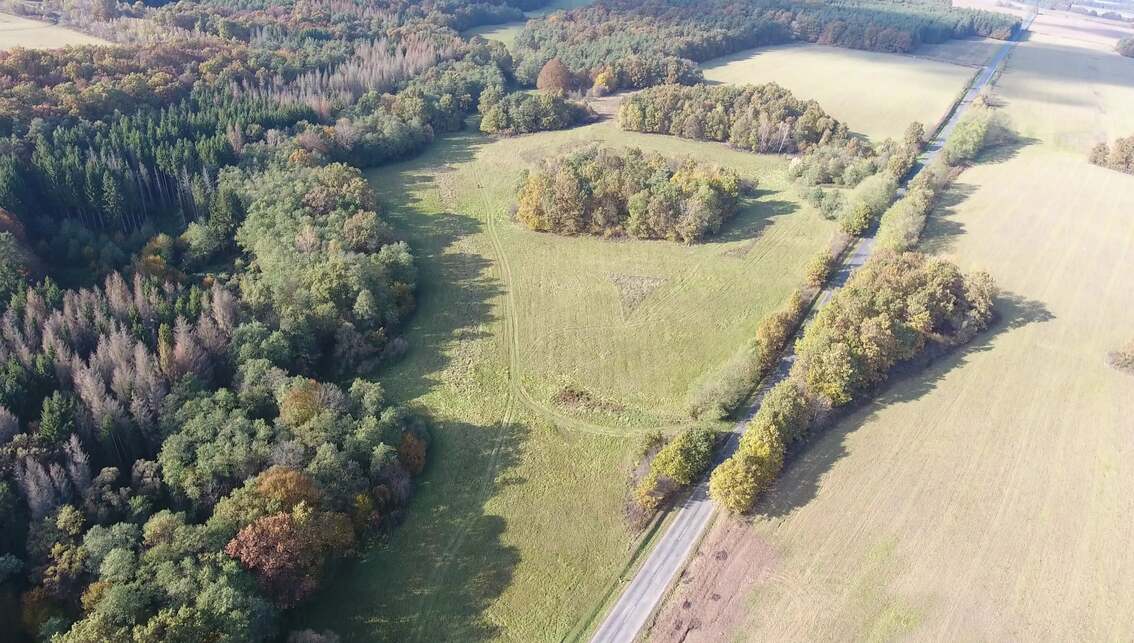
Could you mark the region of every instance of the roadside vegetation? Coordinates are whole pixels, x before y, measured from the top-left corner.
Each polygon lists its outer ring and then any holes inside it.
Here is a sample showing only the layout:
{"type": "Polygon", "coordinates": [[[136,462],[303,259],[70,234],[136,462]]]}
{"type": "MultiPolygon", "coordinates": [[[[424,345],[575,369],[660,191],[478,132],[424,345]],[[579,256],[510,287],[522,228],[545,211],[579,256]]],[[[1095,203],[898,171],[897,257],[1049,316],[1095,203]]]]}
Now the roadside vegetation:
{"type": "Polygon", "coordinates": [[[772,389],[742,437],[737,453],[712,472],[710,494],[732,512],[746,512],[780,472],[786,447],[805,436],[817,420],[833,410],[864,398],[883,381],[894,364],[968,342],[992,321],[995,286],[985,273],[963,274],[949,262],[915,253],[898,254],[883,252],[866,263],[817,315],[796,345],[796,362],[789,377],[772,389]]]}

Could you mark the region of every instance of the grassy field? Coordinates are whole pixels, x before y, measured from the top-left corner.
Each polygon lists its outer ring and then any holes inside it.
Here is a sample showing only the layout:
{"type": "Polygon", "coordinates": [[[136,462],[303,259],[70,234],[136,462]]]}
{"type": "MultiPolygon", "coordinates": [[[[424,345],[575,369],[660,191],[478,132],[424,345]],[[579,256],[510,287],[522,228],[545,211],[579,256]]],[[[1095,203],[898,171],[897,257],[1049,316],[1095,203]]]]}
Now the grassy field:
{"type": "Polygon", "coordinates": [[[0,13],[0,50],[21,47],[37,49],[59,48],[69,45],[107,44],[103,40],[79,32],[49,24],[12,15],[0,13]]]}
{"type": "Polygon", "coordinates": [[[1134,132],[1134,62],[1078,45],[1078,41],[1044,36],[1042,31],[1012,56],[995,95],[1024,137],[1015,145],[994,151],[962,175],[931,219],[923,247],[957,261],[963,268],[988,270],[1002,287],[1001,322],[974,345],[890,386],[874,404],[835,426],[790,465],[752,524],[721,520],[703,546],[686,589],[674,598],[655,630],[657,640],[675,640],[682,624],[696,617],[704,625],[684,640],[893,640],[1128,640],[1134,637],[1134,556],[1129,545],[1130,517],[1134,509],[1133,378],[1107,367],[1104,355],[1134,337],[1134,217],[1134,178],[1086,164],[1089,143],[1134,132]],[[713,558],[724,550],[727,564],[713,558]]]}
{"type": "Polygon", "coordinates": [[[431,464],[404,524],[393,533],[392,542],[350,569],[298,621],[305,626],[332,627],[348,640],[558,640],[569,634],[594,607],[622,567],[636,539],[623,522],[621,505],[638,435],[646,429],[678,423],[687,387],[696,377],[724,360],[795,287],[807,259],[827,244],[834,227],[788,191],[785,159],[736,152],[719,145],[622,132],[606,122],[574,130],[497,140],[470,133],[437,142],[420,158],[374,171],[372,181],[389,206],[389,218],[422,258],[420,308],[409,332],[410,353],[382,378],[391,395],[421,406],[434,415],[436,442],[431,464]],[[761,180],[761,191],[715,241],[691,248],[671,243],[567,238],[529,232],[510,219],[519,170],[549,156],[592,141],[634,145],[726,164],[761,180]],[[592,394],[587,405],[565,406],[555,399],[566,384],[592,394]]]}
{"type": "Polygon", "coordinates": [[[742,52],[733,56],[722,58],[704,66],[707,81],[726,83],[760,83],[774,81],[803,97],[817,100],[826,111],[849,124],[852,129],[873,139],[900,137],[908,123],[917,120],[930,127],[942,117],[950,104],[967,85],[975,70],[968,67],[915,57],[853,50],[806,44],[794,44],[742,52]]]}
{"type": "MultiPolygon", "coordinates": [[[[516,36],[525,24],[525,21],[515,21],[496,25],[488,25],[468,30],[462,33],[466,37],[478,35],[487,39],[500,41],[511,49],[516,36]]],[[[525,12],[528,18],[538,18],[553,12],[561,10],[568,10],[590,4],[592,0],[553,0],[542,8],[534,11],[525,12]]]]}

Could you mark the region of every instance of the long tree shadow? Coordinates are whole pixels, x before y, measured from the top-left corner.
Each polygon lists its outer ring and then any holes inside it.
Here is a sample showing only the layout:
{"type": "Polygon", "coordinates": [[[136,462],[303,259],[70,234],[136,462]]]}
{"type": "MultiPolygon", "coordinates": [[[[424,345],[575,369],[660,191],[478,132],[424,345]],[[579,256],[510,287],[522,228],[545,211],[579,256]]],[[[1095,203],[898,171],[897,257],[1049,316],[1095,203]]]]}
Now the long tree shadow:
{"type": "Polygon", "coordinates": [[[777,193],[769,190],[758,190],[754,193],[742,199],[739,210],[735,216],[724,224],[718,234],[706,237],[703,244],[725,243],[744,240],[754,240],[779,217],[792,214],[799,209],[797,204],[790,201],[773,198],[777,193]]]}
{"type": "Polygon", "coordinates": [[[503,293],[503,285],[492,272],[493,263],[472,245],[471,238],[484,233],[484,221],[478,216],[452,208],[442,189],[443,175],[455,171],[452,166],[472,160],[478,147],[488,142],[484,137],[472,134],[458,134],[436,142],[425,154],[411,161],[382,169],[372,175],[380,199],[389,206],[386,218],[399,236],[410,244],[418,267],[417,310],[405,329],[407,352],[401,359],[380,373],[380,377],[393,395],[402,400],[418,399],[440,384],[436,376],[450,364],[452,351],[461,344],[490,336],[486,328],[495,320],[492,301],[503,293]]]}
{"type": "Polygon", "coordinates": [[[296,611],[290,618],[291,629],[332,630],[346,641],[466,641],[494,639],[502,633],[484,617],[487,608],[509,585],[520,557],[517,549],[501,542],[506,525],[501,517],[487,514],[484,504],[505,486],[525,482],[511,473],[519,461],[528,430],[516,424],[484,427],[461,423],[443,423],[437,430],[443,436],[431,457],[430,469],[449,468],[441,476],[466,478],[452,497],[454,486],[425,476],[403,524],[395,527],[378,542],[369,544],[363,556],[341,567],[333,582],[321,591],[314,602],[296,611]],[[490,471],[467,468],[491,461],[497,465],[490,471]],[[441,534],[445,537],[413,538],[410,534],[441,534]]]}
{"type": "Polygon", "coordinates": [[[997,300],[996,306],[998,317],[993,325],[968,344],[941,355],[926,357],[896,366],[891,372],[887,381],[874,395],[860,403],[850,405],[829,419],[803,444],[790,450],[786,457],[783,474],[772,489],[758,502],[753,514],[774,517],[783,517],[804,506],[816,497],[823,477],[837,462],[847,455],[846,442],[849,435],[875,419],[879,410],[891,404],[912,402],[930,393],[949,372],[964,365],[971,355],[989,350],[998,336],[1031,324],[1051,321],[1054,317],[1043,303],[1005,292],[997,300]]]}
{"type": "MultiPolygon", "coordinates": [[[[345,565],[312,604],[298,611],[289,619],[294,629],[332,630],[349,641],[420,641],[492,639],[501,634],[485,617],[486,608],[510,585],[519,557],[518,550],[501,542],[506,525],[501,517],[486,513],[485,504],[505,486],[518,483],[514,470],[527,437],[527,428],[514,424],[481,425],[446,419],[433,420],[428,468],[417,481],[419,488],[411,500],[402,525],[392,527],[382,540],[365,548],[362,558],[345,565]]],[[[482,217],[462,211],[446,192],[446,174],[471,159],[487,140],[477,134],[457,134],[437,141],[418,157],[369,172],[387,220],[398,237],[409,242],[418,269],[417,310],[405,327],[406,354],[376,374],[392,399],[410,403],[420,415],[429,415],[427,394],[446,384],[440,379],[464,343],[492,337],[490,326],[497,318],[492,301],[503,292],[503,285],[492,272],[493,262],[481,253],[484,225],[482,217]]]]}

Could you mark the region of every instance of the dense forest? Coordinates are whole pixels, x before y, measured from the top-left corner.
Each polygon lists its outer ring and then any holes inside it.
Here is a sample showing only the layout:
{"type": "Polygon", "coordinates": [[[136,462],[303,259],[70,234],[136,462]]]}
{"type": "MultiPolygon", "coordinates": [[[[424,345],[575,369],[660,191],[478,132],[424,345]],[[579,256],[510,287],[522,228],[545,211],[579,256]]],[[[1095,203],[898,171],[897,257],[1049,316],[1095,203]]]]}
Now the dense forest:
{"type": "Polygon", "coordinates": [[[311,596],[339,558],[358,552],[364,541],[396,526],[428,454],[426,422],[387,399],[373,374],[407,348],[398,330],[415,306],[416,260],[383,220],[380,202],[357,168],[411,155],[443,132],[459,129],[483,105],[504,114],[506,131],[569,126],[586,117],[559,96],[512,98],[512,60],[501,44],[464,40],[456,29],[519,17],[523,4],[461,3],[171,3],[157,8],[77,2],[52,17],[123,42],[120,46],[0,52],[0,433],[0,613],[30,638],[63,640],[262,640],[280,636],[280,614],[311,596]]]}
{"type": "Polygon", "coordinates": [[[691,161],[672,162],[658,154],[647,154],[635,148],[622,151],[594,146],[564,157],[545,161],[542,167],[521,177],[516,217],[533,230],[567,234],[589,234],[611,237],[625,234],[640,239],[663,239],[693,243],[719,231],[722,224],[736,214],[740,197],[756,188],[754,182],[744,181],[732,170],[691,161]]]}

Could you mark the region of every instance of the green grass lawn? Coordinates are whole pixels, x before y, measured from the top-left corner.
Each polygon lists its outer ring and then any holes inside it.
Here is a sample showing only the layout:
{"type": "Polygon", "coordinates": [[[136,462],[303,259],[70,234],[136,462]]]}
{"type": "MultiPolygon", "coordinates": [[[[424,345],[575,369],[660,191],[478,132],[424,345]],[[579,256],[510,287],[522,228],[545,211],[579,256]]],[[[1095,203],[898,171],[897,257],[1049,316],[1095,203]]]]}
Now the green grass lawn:
{"type": "Polygon", "coordinates": [[[608,122],[574,130],[496,140],[468,132],[439,141],[415,160],[378,169],[370,174],[392,224],[412,245],[420,261],[419,309],[408,331],[410,352],[381,378],[389,393],[432,414],[435,438],[430,464],[404,522],[388,542],[345,570],[296,621],[297,626],[335,629],[348,640],[558,640],[592,612],[624,565],[637,537],[625,526],[621,507],[638,434],[654,427],[678,425],[687,387],[703,372],[721,363],[792,290],[807,260],[828,242],[834,226],[800,203],[786,185],[786,159],[732,151],[720,145],[623,132],[608,122]],[[510,219],[519,170],[592,141],[641,147],[726,164],[761,180],[761,190],[717,239],[703,245],[561,237],[530,232],[510,219]],[[594,394],[588,408],[561,405],[555,396],[566,384],[594,394]]]}

